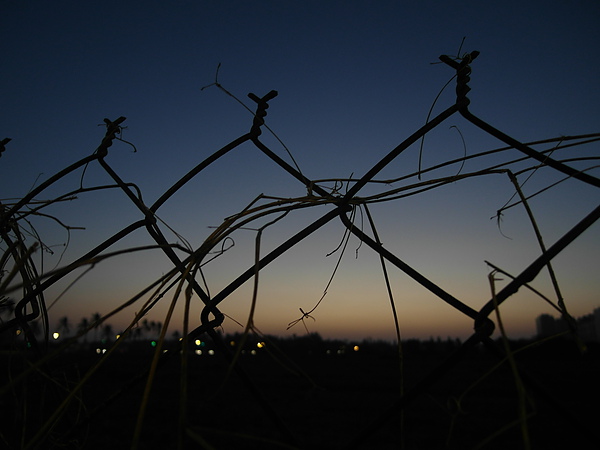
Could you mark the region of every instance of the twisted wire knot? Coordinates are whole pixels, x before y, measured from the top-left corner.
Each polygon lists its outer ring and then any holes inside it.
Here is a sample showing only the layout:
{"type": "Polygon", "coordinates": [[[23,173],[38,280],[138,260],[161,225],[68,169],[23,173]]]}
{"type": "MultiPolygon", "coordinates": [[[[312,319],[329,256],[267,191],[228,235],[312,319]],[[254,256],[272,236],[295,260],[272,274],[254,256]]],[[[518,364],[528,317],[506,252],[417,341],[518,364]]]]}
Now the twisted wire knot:
{"type": "Polygon", "coordinates": [[[441,55],[440,60],[453,68],[457,71],[457,83],[456,87],[457,103],[461,106],[465,107],[471,102],[466,96],[471,89],[468,85],[470,78],[471,70],[470,63],[479,55],[479,51],[473,51],[462,56],[459,61],[456,60],[446,55],[441,55]]]}
{"type": "Polygon", "coordinates": [[[107,129],[106,133],[100,145],[97,149],[97,153],[99,153],[102,157],[106,156],[108,152],[108,148],[112,145],[113,141],[116,137],[116,133],[117,134],[121,132],[121,125],[119,125],[127,119],[122,116],[115,120],[116,121],[111,121],[106,118],[103,120],[106,125],[107,129]]]}
{"type": "Polygon", "coordinates": [[[257,103],[257,108],[256,112],[254,116],[253,124],[251,128],[251,133],[257,138],[262,132],[260,128],[265,122],[264,118],[267,114],[266,110],[269,108],[268,101],[272,99],[278,95],[278,91],[272,90],[261,98],[252,93],[248,93],[248,97],[257,103]]]}

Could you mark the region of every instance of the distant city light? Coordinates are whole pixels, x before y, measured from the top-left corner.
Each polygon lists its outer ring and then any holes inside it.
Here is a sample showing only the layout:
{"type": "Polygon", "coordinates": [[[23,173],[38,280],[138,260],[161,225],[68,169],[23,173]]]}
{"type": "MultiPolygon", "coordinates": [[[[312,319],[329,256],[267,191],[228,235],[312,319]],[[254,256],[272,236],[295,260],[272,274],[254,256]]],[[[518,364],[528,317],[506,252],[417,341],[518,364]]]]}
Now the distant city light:
{"type": "Polygon", "coordinates": [[[53,335],[53,337],[55,340],[59,338],[60,337],[60,333],[56,332],[54,332],[53,335]]]}
{"type": "Polygon", "coordinates": [[[356,351],[354,352],[359,351],[359,346],[357,345],[356,344],[353,348],[353,350],[356,351]]]}
{"type": "Polygon", "coordinates": [[[257,348],[263,348],[265,345],[265,343],[263,342],[258,342],[257,344],[257,348]]]}
{"type": "Polygon", "coordinates": [[[215,354],[215,351],[211,349],[211,350],[208,351],[208,354],[212,356],[213,355],[215,354]]]}
{"type": "Polygon", "coordinates": [[[203,343],[202,342],[200,339],[196,339],[195,341],[195,345],[198,346],[199,346],[203,343]]]}

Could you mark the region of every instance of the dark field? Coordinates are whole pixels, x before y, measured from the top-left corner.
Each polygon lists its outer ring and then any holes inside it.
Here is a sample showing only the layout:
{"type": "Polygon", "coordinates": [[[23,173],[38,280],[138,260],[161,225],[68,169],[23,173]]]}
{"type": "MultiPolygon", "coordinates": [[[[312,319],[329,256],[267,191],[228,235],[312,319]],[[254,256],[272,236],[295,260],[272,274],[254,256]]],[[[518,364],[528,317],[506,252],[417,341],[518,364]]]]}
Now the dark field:
{"type": "MultiPolygon", "coordinates": [[[[442,348],[432,351],[407,352],[404,362],[404,392],[413,399],[402,408],[393,408],[401,394],[399,359],[391,349],[362,347],[357,353],[348,348],[344,354],[301,351],[289,352],[289,360],[279,362],[266,352],[240,355],[239,363],[258,394],[258,399],[235,370],[228,375],[228,362],[218,353],[212,356],[191,354],[188,363],[187,391],[181,394],[181,359],[175,355],[160,365],[149,396],[139,449],[176,449],[180,422],[189,430],[184,439],[185,448],[246,449],[302,448],[307,449],[345,448],[378,449],[396,448],[417,449],[514,449],[525,448],[523,430],[519,422],[520,405],[514,376],[507,363],[485,376],[498,361],[478,350],[466,355],[452,370],[443,373],[431,387],[414,395],[413,387],[438,366],[450,349],[442,348]],[[185,420],[179,420],[183,408],[185,420]],[[262,400],[271,406],[264,409],[262,400]]],[[[523,410],[527,418],[525,429],[532,449],[566,448],[579,450],[598,447],[598,381],[600,377],[600,361],[595,347],[582,357],[569,342],[559,346],[540,348],[517,355],[519,372],[523,378],[528,373],[554,401],[527,384],[523,410]]],[[[130,449],[147,376],[142,376],[137,384],[129,382],[150,366],[152,352],[132,351],[113,355],[87,382],[41,448],[130,449]]],[[[46,377],[28,379],[27,398],[31,405],[37,404],[36,414],[29,411],[27,427],[36,428],[66,393],[53,387],[46,377]]],[[[90,351],[85,353],[70,353],[53,360],[48,368],[63,385],[73,385],[101,357],[90,351]]],[[[24,425],[6,411],[10,401],[3,397],[3,427],[11,425],[2,433],[9,438],[24,425]]],[[[20,448],[16,440],[8,448],[20,448]]]]}

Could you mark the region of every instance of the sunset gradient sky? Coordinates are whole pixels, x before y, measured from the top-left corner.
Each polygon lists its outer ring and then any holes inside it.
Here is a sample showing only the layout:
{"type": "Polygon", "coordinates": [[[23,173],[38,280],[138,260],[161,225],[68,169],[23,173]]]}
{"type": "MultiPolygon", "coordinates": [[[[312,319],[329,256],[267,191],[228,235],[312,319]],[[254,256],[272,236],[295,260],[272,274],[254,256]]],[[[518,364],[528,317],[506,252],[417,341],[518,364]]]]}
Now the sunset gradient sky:
{"type": "MultiPolygon", "coordinates": [[[[359,177],[425,122],[435,97],[454,72],[438,60],[440,54],[456,55],[463,40],[462,52],[481,51],[472,66],[470,111],[521,142],[600,132],[600,5],[596,2],[459,2],[437,1],[118,1],[97,1],[1,1],[0,52],[3,64],[0,91],[0,138],[12,138],[0,160],[0,198],[7,204],[66,166],[92,153],[104,136],[103,119],[127,116],[122,136],[137,148],[115,141],[106,160],[124,181],[137,184],[148,206],[197,163],[250,129],[253,117],[234,99],[212,85],[219,62],[219,83],[254,110],[248,92],[262,96],[274,88],[280,95],[271,101],[266,122],[289,149],[303,174],[311,179],[359,177]]],[[[418,195],[369,206],[382,241],[397,256],[475,310],[491,299],[486,260],[516,275],[541,253],[522,206],[505,210],[500,229],[494,215],[515,193],[507,175],[495,174],[459,181],[418,195]]],[[[158,210],[158,216],[196,249],[225,218],[242,210],[260,194],[300,198],[307,190],[248,142],[210,166],[158,210]]],[[[345,227],[335,219],[261,271],[255,324],[262,332],[284,335],[305,333],[301,323],[286,331],[287,324],[318,303],[336,266],[339,251],[330,255],[343,239],[345,227]]],[[[379,260],[375,253],[352,237],[326,296],[305,324],[323,337],[394,339],[394,323],[379,260]]],[[[31,222],[55,255],[44,254],[43,270],[66,264],[142,216],[120,190],[91,192],[45,211],[70,226],[86,228],[68,233],[51,218],[35,217],[31,222]]],[[[160,250],[114,257],[97,265],[59,298],[49,311],[52,324],[66,314],[75,322],[97,311],[106,314],[172,268],[160,250]]],[[[388,264],[402,337],[468,337],[472,332],[473,322],[388,264]]],[[[577,318],[600,306],[598,267],[600,236],[597,223],[555,260],[555,268],[570,312],[577,318]]],[[[599,204],[598,190],[570,179],[531,200],[530,204],[548,246],[599,204]]],[[[423,168],[463,156],[462,134],[468,155],[505,146],[455,115],[425,137],[423,168]]],[[[212,296],[253,264],[256,231],[247,228],[234,234],[235,246],[204,269],[212,296]]],[[[542,313],[558,314],[541,299],[523,289],[500,308],[510,337],[529,337],[535,333],[535,318],[542,313]]],[[[294,212],[262,233],[262,255],[332,208],[325,204],[294,212]]],[[[247,321],[252,295],[251,280],[220,304],[222,311],[242,324],[247,321]]],[[[380,180],[396,178],[417,171],[419,150],[417,142],[376,177],[380,180]]],[[[462,174],[521,156],[512,150],[465,162],[462,174]]],[[[522,188],[530,195],[562,177],[543,167],[522,188]]],[[[39,197],[45,200],[80,186],[81,169],[39,197]]],[[[555,158],[600,155],[598,142],[561,151],[555,158]]],[[[118,249],[155,243],[142,228],[114,246],[118,249]]],[[[106,184],[109,177],[94,163],[85,171],[85,186],[106,184]]],[[[116,328],[124,328],[140,308],[135,304],[109,321],[116,328]]],[[[46,301],[50,305],[82,271],[78,271],[51,288],[46,301]]],[[[454,103],[453,82],[436,103],[434,115],[454,103]]],[[[368,187],[360,196],[418,182],[416,176],[403,182],[368,187]]],[[[265,130],[262,139],[281,157],[292,163],[284,148],[265,130]]],[[[172,294],[167,294],[148,318],[163,321],[172,294]]],[[[533,286],[555,300],[548,276],[543,272],[533,286]]],[[[423,176],[424,180],[456,174],[459,164],[423,176]]],[[[199,325],[200,300],[193,297],[191,327],[199,325]]],[[[183,298],[169,328],[181,329],[183,298]]],[[[233,320],[225,319],[224,332],[242,331],[233,320]]],[[[170,242],[183,242],[163,225],[170,242]]],[[[355,222],[371,235],[366,220],[355,222]]],[[[591,167],[589,160],[574,167],[591,167]]],[[[518,176],[522,183],[530,172],[518,176]]]]}

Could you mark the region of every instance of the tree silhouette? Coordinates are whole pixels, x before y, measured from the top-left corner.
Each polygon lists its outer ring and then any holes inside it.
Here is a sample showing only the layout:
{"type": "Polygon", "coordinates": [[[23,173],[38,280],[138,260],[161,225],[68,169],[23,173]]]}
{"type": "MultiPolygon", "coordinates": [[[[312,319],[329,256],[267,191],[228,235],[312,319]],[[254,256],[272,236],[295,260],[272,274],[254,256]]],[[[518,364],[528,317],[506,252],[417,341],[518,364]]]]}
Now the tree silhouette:
{"type": "Polygon", "coordinates": [[[88,329],[88,328],[90,324],[88,319],[87,317],[83,317],[80,321],[77,327],[79,332],[86,332],[83,336],[84,342],[87,342],[87,332],[84,331],[88,329]]]}
{"type": "Polygon", "coordinates": [[[113,326],[109,324],[105,324],[102,328],[101,337],[104,340],[109,341],[114,337],[113,326]]]}
{"type": "Polygon", "coordinates": [[[131,331],[133,339],[137,341],[138,340],[141,338],[143,331],[142,327],[138,326],[134,328],[131,331]]]}
{"type": "Polygon", "coordinates": [[[149,333],[152,329],[150,322],[149,323],[148,319],[144,319],[142,322],[142,327],[140,331],[140,335],[143,330],[144,336],[145,337],[147,337],[147,333],[149,333]]]}
{"type": "Polygon", "coordinates": [[[98,327],[99,327],[102,316],[100,313],[97,312],[92,315],[91,322],[94,328],[94,341],[98,341],[98,327]]]}
{"type": "Polygon", "coordinates": [[[64,316],[59,319],[57,327],[57,331],[60,333],[65,333],[63,334],[67,335],[70,333],[70,329],[71,325],[68,316],[64,316]]]}

